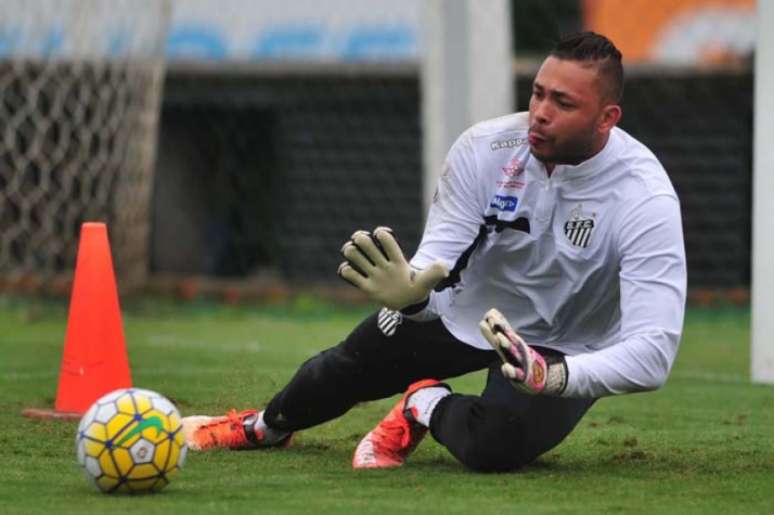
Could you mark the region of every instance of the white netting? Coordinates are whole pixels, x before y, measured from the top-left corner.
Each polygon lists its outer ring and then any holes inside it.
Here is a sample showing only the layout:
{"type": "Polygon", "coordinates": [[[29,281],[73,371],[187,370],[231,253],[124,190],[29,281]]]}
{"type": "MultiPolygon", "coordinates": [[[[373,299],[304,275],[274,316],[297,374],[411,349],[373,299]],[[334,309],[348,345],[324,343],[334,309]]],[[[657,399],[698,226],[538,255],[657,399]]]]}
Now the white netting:
{"type": "Polygon", "coordinates": [[[163,55],[170,5],[164,0],[0,0],[0,203],[0,287],[30,282],[45,284],[72,270],[80,224],[84,221],[108,222],[116,267],[123,288],[132,288],[143,281],[147,268],[150,191],[163,69],[163,55]]]}

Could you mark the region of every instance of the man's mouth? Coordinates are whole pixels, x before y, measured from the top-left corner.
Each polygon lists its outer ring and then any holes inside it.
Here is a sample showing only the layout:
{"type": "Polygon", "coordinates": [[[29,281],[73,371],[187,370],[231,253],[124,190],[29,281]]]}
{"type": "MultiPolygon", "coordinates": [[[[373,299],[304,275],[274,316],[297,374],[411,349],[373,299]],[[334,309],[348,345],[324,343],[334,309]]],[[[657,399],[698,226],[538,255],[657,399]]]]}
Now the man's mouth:
{"type": "Polygon", "coordinates": [[[528,140],[531,145],[539,144],[548,141],[548,137],[543,133],[534,129],[530,129],[528,133],[528,140]]]}

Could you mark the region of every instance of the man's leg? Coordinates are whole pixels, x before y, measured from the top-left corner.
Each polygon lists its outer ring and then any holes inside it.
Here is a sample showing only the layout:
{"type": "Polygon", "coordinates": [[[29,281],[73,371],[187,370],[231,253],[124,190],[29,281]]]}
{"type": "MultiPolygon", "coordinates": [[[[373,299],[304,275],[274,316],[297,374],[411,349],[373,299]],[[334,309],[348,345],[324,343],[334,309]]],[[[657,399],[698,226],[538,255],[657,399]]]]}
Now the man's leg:
{"type": "Polygon", "coordinates": [[[363,321],[341,344],[326,350],[304,363],[286,387],[275,396],[264,411],[248,410],[240,412],[232,411],[221,417],[194,416],[183,418],[184,435],[190,448],[196,450],[220,448],[244,449],[288,444],[292,432],[319,424],[342,415],[357,403],[387,397],[403,391],[413,382],[428,377],[446,378],[485,368],[496,358],[495,353],[474,348],[455,339],[439,321],[420,323],[402,319],[398,313],[383,310],[363,321]]]}
{"type": "Polygon", "coordinates": [[[499,362],[490,368],[487,384],[481,396],[451,394],[440,400],[433,411],[430,421],[431,434],[460,461],[469,468],[480,471],[506,471],[516,469],[531,462],[560,443],[574,428],[593,403],[595,399],[568,399],[544,396],[533,396],[519,392],[502,376],[499,362]]]}
{"type": "Polygon", "coordinates": [[[384,398],[404,391],[410,383],[429,377],[443,379],[486,368],[496,357],[494,352],[477,349],[458,341],[450,334],[439,320],[428,322],[414,322],[384,310],[367,318],[340,344],[324,351],[304,363],[285,388],[271,400],[264,414],[264,423],[275,429],[289,432],[311,427],[342,415],[357,403],[384,398]]]}

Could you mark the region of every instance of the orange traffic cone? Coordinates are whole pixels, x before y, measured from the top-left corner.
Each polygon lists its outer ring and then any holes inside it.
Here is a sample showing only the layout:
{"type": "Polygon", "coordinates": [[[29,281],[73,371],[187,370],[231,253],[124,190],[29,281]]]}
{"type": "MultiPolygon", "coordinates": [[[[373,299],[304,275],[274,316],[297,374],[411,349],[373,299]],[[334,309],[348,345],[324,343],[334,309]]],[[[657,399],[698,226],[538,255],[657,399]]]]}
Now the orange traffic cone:
{"type": "Polygon", "coordinates": [[[25,410],[24,415],[35,417],[76,418],[83,414],[96,399],[113,390],[132,386],[126,350],[117,291],[106,227],[104,223],[84,223],[82,227],[70,305],[64,350],[54,412],[39,410],[25,410]]]}

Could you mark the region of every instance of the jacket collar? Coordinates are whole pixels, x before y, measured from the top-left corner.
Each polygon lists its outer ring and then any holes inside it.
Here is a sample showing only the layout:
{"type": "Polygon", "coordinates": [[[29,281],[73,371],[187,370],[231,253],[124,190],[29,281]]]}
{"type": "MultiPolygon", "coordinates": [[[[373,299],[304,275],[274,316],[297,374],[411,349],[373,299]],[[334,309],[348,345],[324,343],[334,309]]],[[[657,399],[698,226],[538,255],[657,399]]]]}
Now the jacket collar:
{"type": "MultiPolygon", "coordinates": [[[[622,143],[620,130],[616,127],[611,130],[609,138],[602,150],[590,158],[576,165],[556,165],[550,177],[551,181],[564,182],[569,182],[592,176],[606,171],[616,162],[619,156],[622,143]]],[[[544,175],[547,173],[544,165],[530,154],[530,161],[532,165],[537,167],[544,175]]]]}

